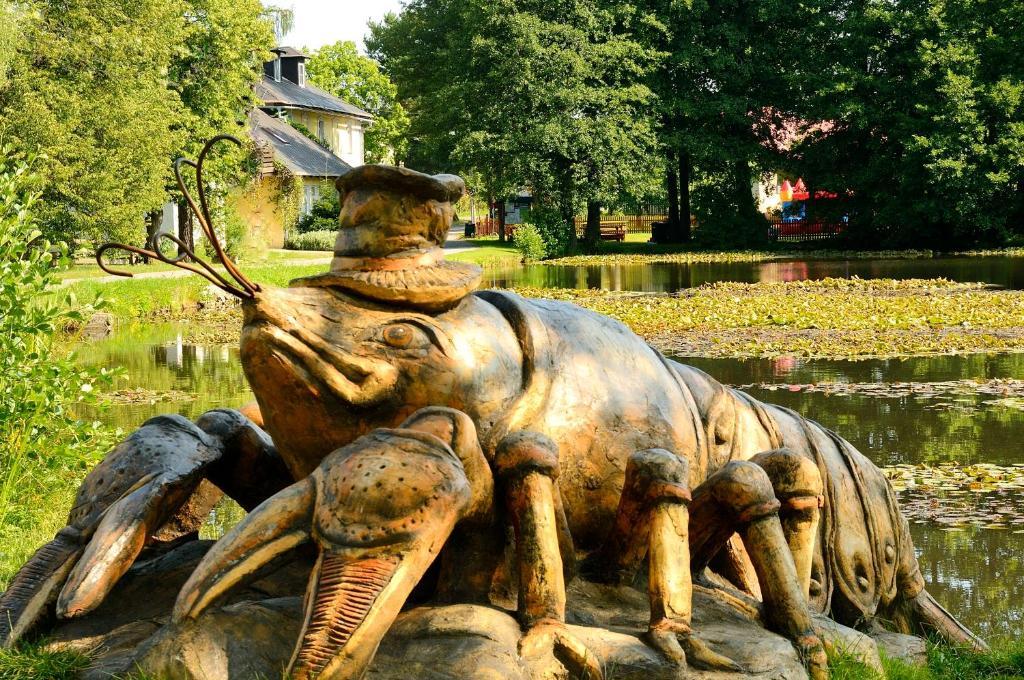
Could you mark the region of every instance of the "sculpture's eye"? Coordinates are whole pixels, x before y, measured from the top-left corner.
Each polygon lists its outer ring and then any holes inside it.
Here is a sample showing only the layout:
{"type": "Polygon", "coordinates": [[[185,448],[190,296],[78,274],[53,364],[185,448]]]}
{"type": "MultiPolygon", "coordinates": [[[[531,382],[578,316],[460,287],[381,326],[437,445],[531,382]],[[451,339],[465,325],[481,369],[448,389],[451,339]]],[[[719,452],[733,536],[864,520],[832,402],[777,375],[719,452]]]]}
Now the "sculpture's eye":
{"type": "Polygon", "coordinates": [[[423,335],[420,331],[410,324],[400,323],[387,326],[383,332],[383,339],[385,343],[392,347],[399,349],[406,349],[421,344],[422,338],[417,337],[423,335]]]}

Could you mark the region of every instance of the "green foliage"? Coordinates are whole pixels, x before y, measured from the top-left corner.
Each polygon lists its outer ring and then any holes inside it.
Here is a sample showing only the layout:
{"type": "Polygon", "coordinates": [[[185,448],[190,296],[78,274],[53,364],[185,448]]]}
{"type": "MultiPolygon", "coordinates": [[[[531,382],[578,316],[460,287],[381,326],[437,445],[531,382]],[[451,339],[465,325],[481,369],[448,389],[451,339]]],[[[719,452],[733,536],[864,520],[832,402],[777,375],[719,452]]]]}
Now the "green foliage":
{"type": "Polygon", "coordinates": [[[575,242],[569,218],[588,201],[609,201],[649,171],[654,139],[649,107],[653,96],[643,80],[659,56],[640,39],[646,17],[633,3],[602,0],[477,2],[413,0],[397,15],[391,15],[372,27],[367,47],[397,84],[399,98],[410,110],[409,165],[432,171],[479,172],[483,195],[499,199],[529,185],[539,207],[560,213],[562,220],[547,223],[564,234],[555,241],[575,242]]]}
{"type": "Polygon", "coordinates": [[[563,257],[568,255],[573,251],[575,242],[575,230],[568,228],[564,215],[556,208],[549,205],[537,205],[531,211],[531,218],[540,233],[545,244],[546,256],[551,257],[563,257]]]}
{"type": "MultiPolygon", "coordinates": [[[[39,212],[41,228],[48,236],[66,241],[113,238],[139,244],[145,239],[144,216],[164,204],[171,184],[170,161],[180,155],[194,157],[203,141],[218,132],[242,133],[239,124],[273,37],[258,0],[143,0],[127,3],[110,0],[28,0],[16,4],[17,32],[22,38],[6,46],[10,60],[8,77],[0,90],[0,130],[6,142],[23,151],[41,154],[40,169],[48,178],[39,212]]],[[[222,187],[244,173],[243,152],[232,152],[209,162],[207,178],[222,187]]],[[[12,15],[5,9],[4,22],[12,15]]]]}
{"type": "Polygon", "coordinates": [[[78,474],[108,440],[98,423],[82,423],[74,413],[79,404],[92,402],[99,388],[109,382],[111,375],[105,370],[94,372],[80,370],[58,343],[57,338],[65,329],[80,325],[92,308],[88,306],[73,311],[75,299],[67,293],[53,294],[47,289],[56,282],[49,242],[42,240],[33,212],[39,207],[38,181],[10,149],[5,149],[0,164],[0,547],[0,581],[10,577],[9,569],[27,558],[39,538],[38,510],[33,507],[40,497],[62,492],[68,478],[78,474]]]}
{"type": "MultiPolygon", "coordinates": [[[[834,121],[832,128],[809,135],[794,153],[822,187],[852,191],[851,204],[858,236],[865,241],[883,239],[897,245],[909,243],[950,247],[1001,242],[1024,230],[1024,34],[1018,29],[1024,17],[1024,5],[1014,0],[923,0],[853,4],[834,0],[815,2],[816,28],[802,36],[808,58],[796,67],[807,91],[806,114],[809,119],[834,121]]],[[[812,19],[806,14],[791,17],[796,25],[812,19]]]]}
{"type": "Polygon", "coordinates": [[[341,41],[320,48],[313,53],[307,64],[308,76],[314,84],[373,115],[373,124],[365,133],[365,152],[367,162],[388,162],[393,163],[406,158],[409,117],[404,107],[398,100],[396,86],[381,70],[376,60],[360,55],[353,41],[341,41]]]}
{"type": "Polygon", "coordinates": [[[337,190],[331,182],[323,182],[320,186],[319,197],[308,214],[301,217],[297,223],[297,228],[300,233],[315,231],[329,231],[338,229],[338,218],[340,211],[340,197],[337,190]]]}
{"type": "Polygon", "coordinates": [[[1020,641],[997,643],[993,645],[992,651],[981,653],[963,648],[952,647],[946,644],[930,641],[928,647],[928,662],[925,668],[917,667],[883,656],[882,660],[888,680],[1015,680],[1024,677],[1024,645],[1020,641]]]}
{"type": "Polygon", "coordinates": [[[533,224],[521,224],[517,226],[513,235],[513,244],[522,255],[523,261],[530,262],[543,259],[547,252],[547,248],[543,238],[539,230],[533,224]]]}
{"type": "Polygon", "coordinates": [[[318,145],[330,151],[330,147],[320,137],[315,134],[304,124],[289,117],[287,121],[292,128],[318,145]]]}
{"type": "Polygon", "coordinates": [[[324,230],[303,232],[295,234],[291,234],[286,241],[285,248],[293,250],[320,251],[329,251],[333,250],[337,236],[337,231],[332,229],[326,229],[324,230]]]}

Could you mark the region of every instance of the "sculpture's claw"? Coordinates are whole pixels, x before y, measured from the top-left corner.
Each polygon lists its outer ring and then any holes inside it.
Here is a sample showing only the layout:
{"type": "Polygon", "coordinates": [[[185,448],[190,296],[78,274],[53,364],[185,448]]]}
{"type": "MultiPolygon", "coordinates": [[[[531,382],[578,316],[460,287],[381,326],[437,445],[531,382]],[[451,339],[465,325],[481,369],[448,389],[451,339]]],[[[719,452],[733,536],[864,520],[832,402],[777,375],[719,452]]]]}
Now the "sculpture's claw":
{"type": "Polygon", "coordinates": [[[195,531],[204,512],[216,499],[205,495],[193,505],[189,502],[209,465],[222,457],[221,442],[181,416],[160,416],[153,418],[117,446],[88,474],[78,492],[66,525],[51,542],[39,549],[15,576],[8,590],[0,596],[0,645],[8,647],[54,612],[55,603],[60,616],[77,616],[96,607],[134,561],[147,539],[163,527],[163,540],[195,531]],[[175,515],[186,504],[189,511],[175,515]],[[174,518],[175,527],[166,524],[174,518]]]}
{"type": "Polygon", "coordinates": [[[540,661],[551,655],[563,663],[572,676],[584,680],[602,680],[603,674],[599,660],[585,644],[572,634],[564,623],[554,620],[541,620],[531,627],[519,642],[519,655],[526,661],[535,660],[540,661]]]}
{"type": "Polygon", "coordinates": [[[669,621],[664,621],[659,625],[653,626],[641,637],[645,642],[660,653],[669,661],[677,665],[684,672],[689,663],[695,667],[704,670],[724,671],[741,673],[745,671],[743,667],[731,659],[715,652],[703,641],[692,635],[688,626],[669,621]]]}
{"type": "Polygon", "coordinates": [[[307,592],[305,624],[290,669],[294,678],[359,678],[370,663],[379,643],[411,593],[444,544],[458,520],[470,504],[471,492],[461,461],[444,442],[433,435],[409,429],[377,431],[330,455],[313,475],[317,488],[317,506],[314,516],[315,534],[322,551],[307,592]]]}
{"type": "Polygon", "coordinates": [[[159,486],[150,475],[140,480],[136,488],[111,505],[103,516],[82,556],[72,570],[58,597],[56,611],[58,618],[71,618],[80,616],[96,608],[131,565],[144,546],[146,539],[155,529],[153,525],[157,519],[165,494],[160,493],[159,486]]]}
{"type": "Polygon", "coordinates": [[[988,651],[988,645],[946,611],[926,590],[922,590],[913,598],[908,600],[910,609],[916,623],[925,631],[933,630],[944,639],[955,645],[964,645],[980,652],[988,651]]]}
{"type": "Polygon", "coordinates": [[[827,654],[821,639],[816,635],[811,633],[797,638],[793,643],[806,669],[811,680],[828,680],[829,675],[827,654]]]}
{"type": "Polygon", "coordinates": [[[381,640],[410,594],[474,499],[460,456],[478,469],[483,460],[471,421],[463,414],[447,409],[426,409],[413,416],[402,429],[374,431],[328,456],[310,476],[265,501],[211,549],[180,592],[172,615],[175,621],[196,617],[228,591],[277,556],[312,537],[321,550],[307,590],[305,620],[289,671],[293,678],[329,677],[333,679],[361,677],[381,640]],[[448,444],[460,449],[457,455],[448,444]]]}
{"type": "Polygon", "coordinates": [[[39,549],[27,563],[21,568],[0,600],[0,648],[8,648],[46,616],[46,612],[55,600],[69,572],[80,556],[83,548],[80,535],[72,527],[65,527],[48,543],[39,549]]]}
{"type": "Polygon", "coordinates": [[[731,659],[715,652],[703,641],[691,635],[679,639],[689,661],[696,667],[701,669],[737,672],[744,672],[744,668],[739,664],[731,659]]]}
{"type": "Polygon", "coordinates": [[[197,617],[220,597],[276,558],[309,539],[315,493],[313,481],[307,478],[287,488],[258,506],[211,548],[181,590],[175,604],[173,615],[175,621],[197,617]]]}

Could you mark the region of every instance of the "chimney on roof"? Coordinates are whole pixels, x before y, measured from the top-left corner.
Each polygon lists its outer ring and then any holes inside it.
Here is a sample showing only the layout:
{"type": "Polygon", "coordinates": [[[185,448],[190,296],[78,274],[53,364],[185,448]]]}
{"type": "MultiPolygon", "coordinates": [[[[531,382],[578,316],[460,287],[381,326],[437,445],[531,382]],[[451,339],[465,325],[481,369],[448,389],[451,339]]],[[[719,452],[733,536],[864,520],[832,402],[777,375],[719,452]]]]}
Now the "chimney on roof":
{"type": "Polygon", "coordinates": [[[264,63],[264,74],[278,82],[285,80],[289,81],[301,87],[306,87],[306,72],[305,63],[308,58],[305,54],[291,47],[278,47],[271,50],[275,55],[275,59],[264,63]]]}

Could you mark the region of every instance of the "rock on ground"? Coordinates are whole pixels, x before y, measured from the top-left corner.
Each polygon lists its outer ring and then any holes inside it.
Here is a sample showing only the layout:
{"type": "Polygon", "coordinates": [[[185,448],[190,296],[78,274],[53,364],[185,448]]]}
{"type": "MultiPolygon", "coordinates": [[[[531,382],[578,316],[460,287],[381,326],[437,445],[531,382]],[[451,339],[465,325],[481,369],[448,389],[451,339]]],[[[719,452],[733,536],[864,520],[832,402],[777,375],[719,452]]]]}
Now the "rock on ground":
{"type": "MultiPolygon", "coordinates": [[[[94,661],[81,678],[96,680],[139,670],[164,680],[226,680],[280,677],[291,656],[301,623],[303,594],[314,555],[305,553],[233,595],[223,607],[211,610],[198,620],[179,625],[169,624],[169,613],[179,589],[212,542],[190,540],[164,552],[153,552],[129,571],[100,608],[82,619],[62,623],[51,633],[52,646],[91,651],[94,661]]],[[[496,607],[476,605],[420,606],[401,613],[385,638],[366,677],[372,680],[406,680],[410,678],[559,679],[569,675],[553,657],[528,668],[516,653],[521,630],[510,612],[496,607]]],[[[568,621],[572,630],[598,657],[609,680],[677,678],[680,673],[640,641],[649,613],[645,594],[633,588],[604,586],[577,580],[570,587],[568,621]]],[[[757,604],[737,593],[699,587],[694,598],[694,631],[714,649],[738,662],[748,673],[691,672],[686,677],[713,680],[748,678],[800,680],[807,677],[789,641],[762,628],[757,604]]],[[[869,665],[880,668],[875,640],[822,618],[827,642],[860,656],[869,665]]],[[[913,649],[906,636],[886,637],[886,649],[913,649]]]]}

